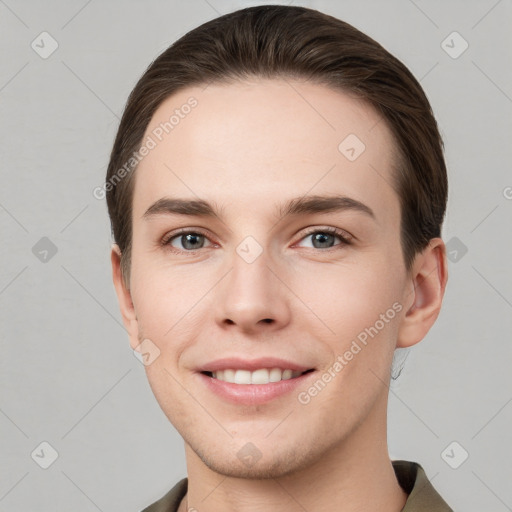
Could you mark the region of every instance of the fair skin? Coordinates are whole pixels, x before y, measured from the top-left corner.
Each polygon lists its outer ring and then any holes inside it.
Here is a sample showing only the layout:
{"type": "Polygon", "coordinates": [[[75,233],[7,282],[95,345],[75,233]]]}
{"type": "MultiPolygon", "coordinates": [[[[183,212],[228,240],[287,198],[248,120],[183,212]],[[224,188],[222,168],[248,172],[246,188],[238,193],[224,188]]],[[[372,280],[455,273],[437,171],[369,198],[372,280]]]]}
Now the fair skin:
{"type": "Polygon", "coordinates": [[[447,278],[445,248],[441,239],[434,239],[415,259],[411,272],[406,272],[400,241],[400,205],[391,181],[394,142],[388,128],[371,107],[343,93],[320,85],[281,79],[254,79],[185,89],[167,99],[157,110],[145,134],[166,120],[193,95],[199,103],[143,160],[136,171],[133,205],[133,240],[129,289],[121,277],[119,248],[112,246],[113,279],[132,349],[147,338],[158,347],[161,355],[145,368],[149,382],[162,409],[185,441],[189,490],[179,509],[194,508],[199,512],[328,510],[400,512],[407,498],[396,479],[387,450],[386,414],[391,363],[395,347],[409,347],[423,339],[439,314],[447,278]],[[260,404],[236,404],[211,391],[197,367],[219,358],[234,356],[247,359],[270,356],[297,362],[312,370],[297,389],[260,404]],[[298,393],[306,391],[350,348],[352,341],[396,303],[400,309],[307,405],[298,401],[298,393]],[[304,212],[281,216],[278,210],[294,197],[345,196],[365,205],[373,214],[361,208],[304,212]],[[144,216],[149,207],[163,197],[208,201],[216,211],[214,216],[185,215],[167,212],[144,216]],[[352,162],[337,149],[348,134],[356,134],[367,149],[352,162]],[[254,237],[263,252],[250,264],[235,250],[247,236],[254,237]],[[236,453],[250,441],[261,457],[248,466],[236,453]],[[193,251],[181,235],[174,236],[179,227],[198,234],[191,242],[198,248],[193,251]],[[332,226],[351,238],[347,245],[335,234],[311,235],[332,226]]]}

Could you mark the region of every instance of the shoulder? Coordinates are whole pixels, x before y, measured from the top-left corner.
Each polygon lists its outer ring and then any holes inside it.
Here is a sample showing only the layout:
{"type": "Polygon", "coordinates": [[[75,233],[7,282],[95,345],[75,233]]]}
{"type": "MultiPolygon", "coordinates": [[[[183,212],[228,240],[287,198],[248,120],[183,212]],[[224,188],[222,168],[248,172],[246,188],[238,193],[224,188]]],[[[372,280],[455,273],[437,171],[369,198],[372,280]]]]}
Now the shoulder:
{"type": "Polygon", "coordinates": [[[188,479],[183,477],[172,489],[156,502],[145,508],[140,512],[177,512],[180,503],[187,491],[188,485],[188,479]]]}
{"type": "MultiPolygon", "coordinates": [[[[417,463],[403,460],[397,460],[392,462],[398,482],[408,495],[407,503],[401,512],[454,512],[443,499],[435,489],[427,477],[425,472],[421,465],[417,463]]],[[[157,501],[140,512],[176,512],[181,501],[187,492],[188,484],[188,479],[184,478],[177,483],[170,491],[157,501]]]]}
{"type": "Polygon", "coordinates": [[[398,482],[407,494],[409,495],[405,506],[401,512],[453,512],[452,508],[446,503],[435,489],[427,477],[425,472],[421,465],[417,463],[403,460],[397,460],[392,462],[398,482]]]}

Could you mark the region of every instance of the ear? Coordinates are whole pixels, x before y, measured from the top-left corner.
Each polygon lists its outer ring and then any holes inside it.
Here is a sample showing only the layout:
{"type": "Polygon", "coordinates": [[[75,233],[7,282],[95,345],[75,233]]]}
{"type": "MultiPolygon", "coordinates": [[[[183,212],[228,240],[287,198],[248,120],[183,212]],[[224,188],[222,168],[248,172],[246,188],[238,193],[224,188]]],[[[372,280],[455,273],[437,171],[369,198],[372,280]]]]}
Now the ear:
{"type": "Polygon", "coordinates": [[[446,247],[441,238],[434,238],[424,250],[415,257],[409,280],[410,285],[409,291],[405,291],[404,304],[408,304],[408,309],[403,318],[398,331],[397,348],[405,348],[416,344],[424,338],[438,317],[441,307],[447,281],[447,268],[446,247]]]}
{"type": "Polygon", "coordinates": [[[121,252],[117,244],[113,244],[111,251],[111,258],[113,282],[117,296],[122,317],[125,328],[127,330],[130,340],[130,344],[133,350],[139,345],[138,336],[139,328],[134,306],[132,300],[130,291],[124,282],[121,270],[121,252]]]}

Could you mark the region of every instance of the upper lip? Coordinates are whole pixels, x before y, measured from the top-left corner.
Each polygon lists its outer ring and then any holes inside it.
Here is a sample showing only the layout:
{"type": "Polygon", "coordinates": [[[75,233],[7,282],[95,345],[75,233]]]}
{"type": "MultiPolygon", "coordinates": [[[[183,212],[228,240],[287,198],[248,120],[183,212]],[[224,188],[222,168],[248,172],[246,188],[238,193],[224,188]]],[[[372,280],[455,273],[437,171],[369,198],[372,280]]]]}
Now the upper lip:
{"type": "Polygon", "coordinates": [[[303,372],[314,368],[309,366],[305,366],[294,362],[279,358],[271,357],[265,357],[249,360],[236,357],[230,357],[226,358],[218,359],[203,365],[196,371],[203,372],[211,372],[228,369],[239,369],[253,371],[264,368],[273,368],[290,369],[294,371],[299,371],[303,372]]]}

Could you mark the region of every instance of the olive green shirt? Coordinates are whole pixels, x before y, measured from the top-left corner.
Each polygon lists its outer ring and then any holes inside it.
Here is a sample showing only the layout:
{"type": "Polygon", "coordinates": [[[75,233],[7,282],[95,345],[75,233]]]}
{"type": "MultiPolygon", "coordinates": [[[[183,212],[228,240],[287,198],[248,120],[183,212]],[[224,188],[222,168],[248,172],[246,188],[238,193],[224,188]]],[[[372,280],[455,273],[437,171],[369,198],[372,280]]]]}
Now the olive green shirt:
{"type": "MultiPolygon", "coordinates": [[[[440,496],[436,491],[428,479],[422,467],[417,463],[399,460],[392,462],[398,482],[408,495],[405,507],[400,512],[454,512],[440,496]]],[[[177,512],[180,503],[187,491],[188,483],[188,479],[184,478],[177,483],[168,493],[159,500],[143,510],[142,512],[177,512]]]]}

